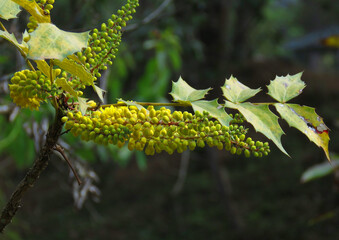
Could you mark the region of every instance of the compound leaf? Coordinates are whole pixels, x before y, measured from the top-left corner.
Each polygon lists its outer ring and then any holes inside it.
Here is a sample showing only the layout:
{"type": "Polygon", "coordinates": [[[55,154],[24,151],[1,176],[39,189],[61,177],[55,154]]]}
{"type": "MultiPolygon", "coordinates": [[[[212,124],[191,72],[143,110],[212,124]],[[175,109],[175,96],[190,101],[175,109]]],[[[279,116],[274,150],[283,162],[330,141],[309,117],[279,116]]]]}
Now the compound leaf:
{"type": "Polygon", "coordinates": [[[53,59],[57,59],[61,61],[69,55],[73,54],[75,52],[81,51],[81,49],[87,46],[89,36],[89,32],[77,33],[63,31],[58,28],[54,25],[49,23],[42,23],[38,25],[36,30],[31,33],[31,37],[28,43],[29,49],[27,57],[34,60],[53,59]]]}
{"type": "Polygon", "coordinates": [[[8,20],[13,18],[17,18],[17,14],[21,11],[20,6],[16,3],[10,0],[0,0],[0,18],[2,18],[6,20],[8,20]]]}
{"type": "Polygon", "coordinates": [[[278,101],[282,103],[284,103],[297,96],[302,93],[302,90],[306,87],[305,83],[301,80],[302,72],[299,73],[294,75],[289,75],[281,77],[277,77],[272,81],[270,83],[267,87],[268,89],[268,94],[278,101]]]}
{"type": "Polygon", "coordinates": [[[276,103],[274,105],[279,113],[283,119],[287,121],[290,126],[296,128],[308,137],[310,141],[314,142],[317,146],[322,147],[324,151],[328,160],[330,160],[328,149],[329,138],[328,129],[324,123],[322,118],[316,114],[315,109],[310,107],[305,106],[301,106],[297,104],[286,104],[276,103]]]}
{"type": "Polygon", "coordinates": [[[243,103],[235,104],[231,102],[227,101],[225,106],[229,108],[236,109],[246,118],[246,121],[253,125],[256,131],[264,134],[267,138],[271,139],[282,152],[289,156],[283,147],[281,143],[281,137],[284,133],[280,126],[278,122],[278,117],[269,110],[268,104],[259,105],[255,105],[247,102],[243,103]]]}
{"type": "Polygon", "coordinates": [[[198,90],[193,88],[189,85],[180,77],[178,81],[176,82],[172,82],[172,90],[170,93],[172,96],[174,101],[178,102],[189,103],[199,100],[204,98],[207,93],[211,88],[206,89],[202,90],[198,90]]]}
{"type": "Polygon", "coordinates": [[[205,100],[201,100],[192,102],[192,106],[194,111],[198,111],[202,113],[205,111],[209,113],[209,115],[213,117],[219,121],[222,125],[229,126],[229,124],[232,119],[225,111],[224,106],[220,105],[217,100],[216,98],[215,100],[209,101],[205,100]]]}
{"type": "Polygon", "coordinates": [[[252,97],[262,90],[260,88],[256,89],[252,89],[246,86],[237,80],[235,77],[231,76],[228,80],[227,78],[223,87],[221,87],[221,88],[226,99],[230,101],[235,103],[239,103],[244,101],[252,97]]]}

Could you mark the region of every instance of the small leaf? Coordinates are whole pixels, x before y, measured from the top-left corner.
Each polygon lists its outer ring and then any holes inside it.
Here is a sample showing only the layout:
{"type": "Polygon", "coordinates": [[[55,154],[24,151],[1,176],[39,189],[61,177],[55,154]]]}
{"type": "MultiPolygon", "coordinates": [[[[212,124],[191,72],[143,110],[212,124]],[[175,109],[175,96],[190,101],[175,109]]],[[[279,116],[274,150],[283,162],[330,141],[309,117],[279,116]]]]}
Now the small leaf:
{"type": "Polygon", "coordinates": [[[57,86],[62,88],[65,91],[71,94],[74,98],[78,99],[78,96],[76,92],[69,84],[65,78],[57,78],[55,81],[55,82],[57,86]]]}
{"type": "Polygon", "coordinates": [[[235,78],[232,75],[228,80],[227,78],[223,87],[221,87],[221,88],[226,99],[230,101],[235,103],[239,103],[244,101],[252,97],[262,90],[260,88],[256,89],[252,89],[246,86],[240,82],[235,78]]]}
{"type": "Polygon", "coordinates": [[[19,43],[13,33],[11,33],[11,34],[5,31],[0,30],[0,37],[1,37],[7,40],[16,47],[23,52],[26,53],[28,52],[28,47],[26,43],[26,42],[23,41],[21,44],[19,43]]]}
{"type": "Polygon", "coordinates": [[[283,147],[281,143],[281,137],[284,133],[280,126],[278,122],[278,117],[269,110],[268,104],[259,105],[255,105],[247,102],[243,103],[235,104],[226,100],[226,107],[228,108],[237,109],[246,119],[246,121],[253,125],[256,131],[264,134],[267,138],[271,139],[282,152],[289,156],[283,147]]]}
{"type": "Polygon", "coordinates": [[[324,123],[321,117],[317,115],[314,108],[309,107],[305,106],[301,106],[297,104],[284,104],[278,103],[274,105],[282,118],[288,122],[289,126],[296,128],[308,137],[310,141],[314,142],[317,146],[322,147],[324,151],[328,160],[330,160],[328,149],[329,138],[328,129],[324,123]]]}
{"type": "Polygon", "coordinates": [[[306,87],[305,83],[301,80],[302,72],[299,73],[294,75],[289,75],[281,77],[276,76],[275,80],[271,81],[269,85],[267,86],[268,90],[268,94],[278,101],[282,103],[284,103],[297,96],[302,93],[302,90],[306,87]]]}
{"type": "Polygon", "coordinates": [[[169,93],[173,96],[173,101],[179,102],[190,103],[204,98],[207,93],[211,88],[210,88],[203,90],[198,90],[193,88],[189,85],[180,77],[178,81],[176,82],[172,82],[172,91],[169,93]]]}
{"type": "MultiPolygon", "coordinates": [[[[138,108],[138,110],[140,110],[145,107],[139,104],[134,101],[126,101],[120,98],[119,100],[118,98],[118,103],[120,102],[124,103],[128,106],[134,106],[138,108]]],[[[147,108],[146,111],[148,112],[147,108]]]]}
{"type": "Polygon", "coordinates": [[[78,97],[79,109],[82,114],[82,115],[86,115],[85,114],[87,110],[88,106],[86,102],[87,100],[86,98],[78,97]]]}
{"type": "MultiPolygon", "coordinates": [[[[58,66],[64,70],[75,76],[79,77],[79,78],[83,84],[88,85],[88,86],[93,85],[94,79],[91,73],[84,68],[81,64],[79,64],[73,60],[66,58],[61,61],[59,60],[54,60],[54,64],[58,66]]],[[[73,56],[75,55],[71,55],[69,56],[73,56]]]]}
{"type": "Polygon", "coordinates": [[[104,94],[106,91],[97,86],[93,84],[93,86],[92,84],[94,90],[97,94],[99,98],[101,101],[102,102],[104,102],[104,94]]]}
{"type": "Polygon", "coordinates": [[[304,183],[326,176],[334,172],[334,170],[338,168],[339,166],[339,160],[332,160],[330,164],[328,161],[323,163],[317,164],[311,167],[304,172],[301,177],[301,182],[304,183]]]}
{"type": "Polygon", "coordinates": [[[63,31],[59,29],[54,25],[49,23],[42,23],[38,25],[36,30],[31,33],[31,37],[28,42],[29,50],[27,57],[34,60],[53,59],[58,59],[61,61],[69,55],[79,51],[87,46],[89,36],[89,32],[77,33],[63,31]]]}
{"type": "Polygon", "coordinates": [[[201,100],[192,102],[192,106],[194,111],[198,111],[202,113],[205,111],[207,112],[213,117],[219,121],[222,125],[229,126],[229,124],[232,119],[225,111],[224,106],[220,105],[217,100],[218,99],[216,99],[211,101],[201,100]]]}
{"type": "Polygon", "coordinates": [[[17,18],[17,15],[21,10],[19,5],[15,3],[11,0],[0,0],[0,18],[2,18],[6,20],[12,19],[13,18],[17,18]]]}
{"type": "Polygon", "coordinates": [[[10,1],[14,2],[19,5],[32,15],[38,22],[39,23],[49,23],[50,21],[50,15],[45,15],[44,12],[35,1],[25,0],[12,0],[10,1]]]}

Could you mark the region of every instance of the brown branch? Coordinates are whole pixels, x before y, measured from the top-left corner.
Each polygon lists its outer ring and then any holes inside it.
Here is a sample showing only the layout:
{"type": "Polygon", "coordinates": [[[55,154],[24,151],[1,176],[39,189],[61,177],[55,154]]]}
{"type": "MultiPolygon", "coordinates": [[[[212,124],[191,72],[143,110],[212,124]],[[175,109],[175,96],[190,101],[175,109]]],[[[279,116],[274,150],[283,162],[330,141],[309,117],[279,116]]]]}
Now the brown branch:
{"type": "Polygon", "coordinates": [[[53,148],[57,142],[61,132],[63,124],[61,120],[63,115],[61,110],[56,110],[56,114],[54,123],[50,126],[46,136],[46,141],[43,147],[40,151],[38,157],[35,161],[32,167],[28,171],[26,175],[17,186],[14,192],[4,208],[1,213],[0,220],[0,233],[2,233],[7,225],[11,222],[17,211],[21,207],[21,203],[23,195],[31,188],[32,188],[42,172],[47,167],[48,163],[49,157],[53,148]]]}

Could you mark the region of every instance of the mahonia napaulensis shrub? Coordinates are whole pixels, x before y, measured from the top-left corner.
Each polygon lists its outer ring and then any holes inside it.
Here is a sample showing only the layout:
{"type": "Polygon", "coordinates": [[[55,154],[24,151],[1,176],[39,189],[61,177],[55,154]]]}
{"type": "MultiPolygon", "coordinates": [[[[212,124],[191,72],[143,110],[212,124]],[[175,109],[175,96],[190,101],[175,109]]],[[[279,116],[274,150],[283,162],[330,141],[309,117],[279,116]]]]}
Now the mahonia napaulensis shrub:
{"type": "MultiPolygon", "coordinates": [[[[145,151],[146,155],[151,155],[165,151],[171,155],[176,150],[179,154],[188,149],[193,150],[198,146],[202,148],[206,146],[215,147],[219,149],[225,149],[233,154],[239,154],[244,153],[245,157],[250,157],[251,153],[256,157],[261,157],[268,154],[270,151],[268,143],[264,143],[259,141],[255,142],[250,138],[246,138],[247,129],[240,125],[234,123],[229,126],[222,126],[217,120],[213,120],[207,112],[201,113],[197,111],[193,114],[188,112],[175,111],[172,113],[170,109],[163,107],[156,111],[153,106],[139,109],[135,106],[109,106],[111,107],[101,108],[86,115],[76,112],[69,111],[66,116],[62,119],[65,124],[65,129],[70,130],[73,135],[80,136],[82,140],[89,141],[91,140],[98,144],[113,144],[121,147],[127,143],[129,150],[145,151]]],[[[239,117],[234,121],[241,121],[239,117]]]]}

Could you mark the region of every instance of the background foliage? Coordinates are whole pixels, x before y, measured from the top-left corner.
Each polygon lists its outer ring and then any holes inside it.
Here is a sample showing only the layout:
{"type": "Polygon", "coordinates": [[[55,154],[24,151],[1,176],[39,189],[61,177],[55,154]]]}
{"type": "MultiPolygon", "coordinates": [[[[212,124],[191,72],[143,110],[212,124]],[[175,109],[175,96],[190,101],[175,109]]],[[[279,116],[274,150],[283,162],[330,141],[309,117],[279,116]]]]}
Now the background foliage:
{"type": "MultiPolygon", "coordinates": [[[[52,159],[50,166],[34,190],[26,196],[24,208],[7,232],[6,239],[35,239],[39,237],[49,239],[207,239],[242,239],[319,239],[338,238],[338,199],[337,184],[332,175],[314,182],[300,185],[300,177],[307,168],[325,160],[322,151],[307,141],[302,134],[282,123],[289,136],[281,140],[293,159],[286,157],[275,148],[267,159],[245,159],[209,149],[191,153],[186,180],[180,192],[176,194],[171,193],[181,165],[184,161],[180,155],[170,156],[163,154],[146,159],[142,153],[134,154],[125,149],[118,151],[113,145],[107,148],[89,143],[84,143],[70,136],[62,139],[71,146],[72,159],[81,158],[80,162],[94,170],[101,180],[97,184],[101,192],[100,203],[88,199],[80,211],[73,207],[72,193],[76,191],[69,182],[67,166],[57,158],[52,159]]],[[[337,4],[330,0],[313,1],[289,0],[233,1],[201,0],[175,1],[153,1],[143,0],[137,12],[134,23],[126,29],[117,59],[100,84],[108,90],[107,99],[123,98],[144,101],[166,101],[172,80],[177,80],[180,74],[190,84],[201,90],[212,86],[215,90],[209,96],[210,100],[221,94],[219,87],[232,74],[249,87],[256,88],[267,84],[277,75],[294,74],[304,70],[303,79],[308,86],[303,94],[295,100],[316,107],[318,115],[322,115],[331,131],[331,150],[339,153],[338,138],[339,114],[338,56],[336,48],[325,46],[323,37],[338,34],[339,10],[337,4]],[[165,8],[150,22],[145,21],[159,6],[167,2],[165,8]]],[[[24,62],[7,43],[0,39],[0,111],[5,114],[0,115],[0,153],[0,207],[4,203],[12,190],[34,159],[35,142],[39,141],[38,126],[46,127],[49,109],[39,112],[21,111],[16,119],[17,110],[8,104],[10,100],[6,93],[6,76],[22,68],[24,62]]],[[[85,1],[72,1],[58,0],[52,12],[53,23],[65,30],[85,31],[106,20],[124,1],[93,0],[85,1]]],[[[24,25],[19,25],[28,17],[21,13],[19,20],[8,21],[5,26],[13,32],[22,32],[24,25]]],[[[262,102],[269,98],[261,93],[262,102]]]]}

